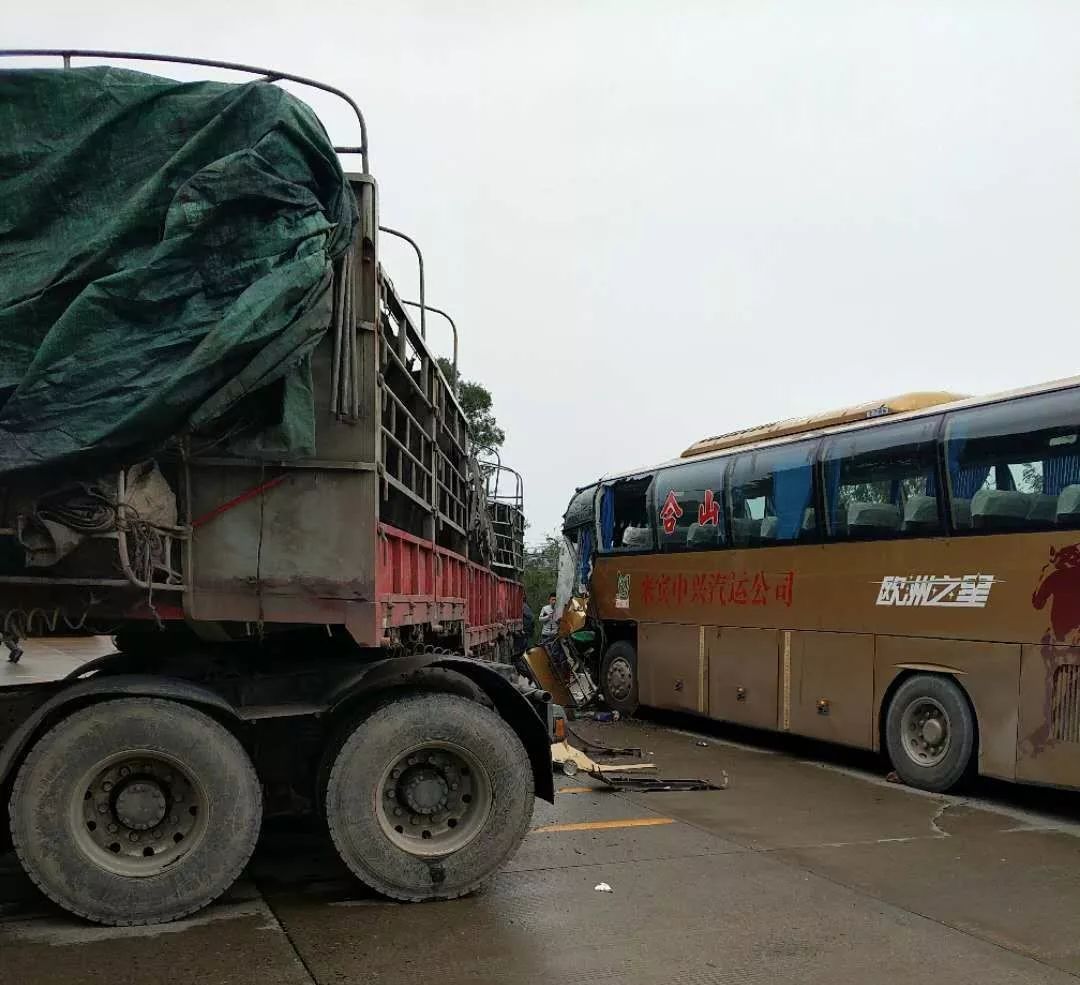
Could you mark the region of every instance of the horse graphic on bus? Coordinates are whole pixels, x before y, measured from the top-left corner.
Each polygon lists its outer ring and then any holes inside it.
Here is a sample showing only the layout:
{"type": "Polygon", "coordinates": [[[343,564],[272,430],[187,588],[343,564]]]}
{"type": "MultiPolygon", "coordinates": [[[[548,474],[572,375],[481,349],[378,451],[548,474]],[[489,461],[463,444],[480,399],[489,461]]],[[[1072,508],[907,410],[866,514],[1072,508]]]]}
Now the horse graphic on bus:
{"type": "Polygon", "coordinates": [[[1045,670],[1045,682],[1043,723],[1028,737],[1031,753],[1036,754],[1066,736],[1059,734],[1066,726],[1066,706],[1075,702],[1077,685],[1080,680],[1080,610],[1080,543],[1060,548],[1050,547],[1048,563],[1044,566],[1032,598],[1032,606],[1040,612],[1049,606],[1048,625],[1041,642],[1041,649],[1045,670]],[[1063,647],[1077,648],[1064,653],[1063,647]]]}

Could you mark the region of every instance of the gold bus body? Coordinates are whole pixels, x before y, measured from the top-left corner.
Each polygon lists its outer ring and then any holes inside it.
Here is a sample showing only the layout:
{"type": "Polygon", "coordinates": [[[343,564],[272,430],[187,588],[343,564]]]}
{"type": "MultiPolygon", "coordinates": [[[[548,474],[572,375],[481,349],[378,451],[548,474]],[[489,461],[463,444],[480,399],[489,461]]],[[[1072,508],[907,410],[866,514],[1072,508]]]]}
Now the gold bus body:
{"type": "MultiPolygon", "coordinates": [[[[678,552],[597,553],[589,586],[594,614],[623,638],[636,633],[640,704],[876,750],[882,745],[883,713],[892,687],[912,670],[951,675],[970,698],[978,725],[978,769],[981,774],[1011,780],[1080,788],[1080,528],[861,541],[720,548],[678,552]],[[933,604],[948,579],[953,584],[992,577],[992,587],[982,605],[933,604]],[[896,579],[934,581],[913,603],[891,589],[896,579]]],[[[784,438],[766,428],[745,431],[720,454],[701,441],[684,455],[725,458],[755,447],[808,437],[801,427],[784,438]]],[[[943,407],[934,394],[924,410],[906,409],[897,416],[913,417],[1053,390],[1072,389],[1080,402],[1080,378],[943,407]]],[[[856,424],[813,425],[817,435],[895,422],[893,415],[856,424]]]]}

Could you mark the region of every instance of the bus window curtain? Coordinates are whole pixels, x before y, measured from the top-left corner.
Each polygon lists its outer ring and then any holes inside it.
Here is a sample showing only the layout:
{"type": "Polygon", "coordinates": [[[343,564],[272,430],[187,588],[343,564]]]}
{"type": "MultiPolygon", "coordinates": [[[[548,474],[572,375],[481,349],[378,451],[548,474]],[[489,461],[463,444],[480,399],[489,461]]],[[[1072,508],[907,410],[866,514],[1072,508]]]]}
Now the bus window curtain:
{"type": "Polygon", "coordinates": [[[1043,461],[1043,494],[1057,496],[1069,485],[1080,484],[1080,456],[1073,454],[1043,461]]]}
{"type": "Polygon", "coordinates": [[[592,530],[586,529],[582,531],[579,546],[579,587],[583,588],[588,586],[591,572],[592,556],[592,530]]]}
{"type": "Polygon", "coordinates": [[[990,472],[990,465],[962,465],[960,460],[966,440],[960,436],[947,441],[947,463],[951,495],[955,498],[969,500],[985,484],[990,472]]]}
{"type": "Polygon", "coordinates": [[[964,466],[954,469],[950,468],[950,481],[952,494],[955,498],[966,499],[971,499],[977,491],[984,486],[990,472],[990,466],[964,466]]]}
{"type": "Polygon", "coordinates": [[[614,492],[610,487],[606,487],[602,490],[600,515],[601,529],[601,548],[607,552],[613,549],[614,529],[614,492]]]}
{"type": "Polygon", "coordinates": [[[828,531],[835,533],[837,528],[838,505],[841,475],[841,464],[839,460],[833,460],[824,462],[824,471],[827,526],[828,531]]]}
{"type": "Polygon", "coordinates": [[[773,473],[772,480],[772,492],[777,519],[776,540],[796,540],[800,533],[806,508],[810,505],[812,490],[812,473],[810,464],[803,466],[773,473]]]}

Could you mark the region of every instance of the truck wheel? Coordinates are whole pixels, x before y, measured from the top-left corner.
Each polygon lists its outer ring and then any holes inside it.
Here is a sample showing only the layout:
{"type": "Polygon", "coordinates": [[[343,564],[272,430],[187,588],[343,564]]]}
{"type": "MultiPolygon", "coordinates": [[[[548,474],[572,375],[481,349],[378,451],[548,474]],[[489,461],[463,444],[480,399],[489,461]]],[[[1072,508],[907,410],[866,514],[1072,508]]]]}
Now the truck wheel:
{"type": "Polygon", "coordinates": [[[234,735],[204,713],[174,702],[150,698],[109,700],[75,712],[37,741],[17,775],[10,802],[12,840],[25,871],[43,892],[62,907],[86,919],[109,925],[136,925],[168,922],[195,912],[229,889],[253,853],[261,822],[261,789],[250,759],[234,735]]]}
{"type": "Polygon", "coordinates": [[[389,898],[411,901],[458,898],[479,888],[516,851],[526,832],[533,812],[534,788],[530,761],[517,733],[492,710],[455,694],[417,694],[386,704],[361,721],[344,742],[332,765],[326,791],[326,817],[331,837],[341,858],[362,882],[389,898]]]}
{"type": "Polygon", "coordinates": [[[917,675],[903,682],[889,704],[886,722],[886,743],[890,759],[898,775],[910,786],[934,792],[944,792],[956,784],[966,773],[971,763],[975,740],[976,726],[972,711],[966,697],[957,684],[949,678],[933,675],[917,675]]]}
{"type": "Polygon", "coordinates": [[[636,712],[639,706],[636,650],[630,641],[617,641],[610,646],[605,653],[601,664],[600,687],[603,693],[605,702],[610,709],[618,712],[623,716],[631,716],[636,712]]]}

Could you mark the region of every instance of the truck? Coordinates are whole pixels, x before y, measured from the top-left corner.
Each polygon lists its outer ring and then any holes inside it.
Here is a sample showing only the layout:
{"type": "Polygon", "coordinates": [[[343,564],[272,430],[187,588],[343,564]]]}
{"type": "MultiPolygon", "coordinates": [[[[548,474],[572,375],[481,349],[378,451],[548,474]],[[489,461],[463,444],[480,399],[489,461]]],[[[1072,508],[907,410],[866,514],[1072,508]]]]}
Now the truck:
{"type": "Polygon", "coordinates": [[[493,876],[528,831],[535,797],[553,800],[550,696],[518,674],[510,661],[521,629],[523,508],[520,476],[500,463],[478,461],[456,393],[458,351],[444,373],[427,339],[421,252],[420,299],[402,298],[380,261],[383,236],[404,235],[380,223],[364,115],[348,94],[312,79],[236,63],[139,53],[51,50],[5,51],[0,90],[4,126],[0,294],[0,635],[13,661],[29,638],[61,634],[111,635],[116,650],[76,668],[63,679],[0,687],[0,796],[9,806],[6,835],[28,876],[56,904],[88,920],[111,925],[157,924],[190,915],[227,891],[251,858],[265,816],[304,814],[323,825],[342,860],[364,885],[398,901],[446,900],[470,893],[493,876]],[[314,112],[284,87],[313,87],[344,99],[359,126],[359,144],[334,147],[314,112]],[[242,74],[241,81],[176,81],[114,65],[131,59],[242,74]],[[22,67],[30,57],[63,59],[63,67],[22,67]]]}

